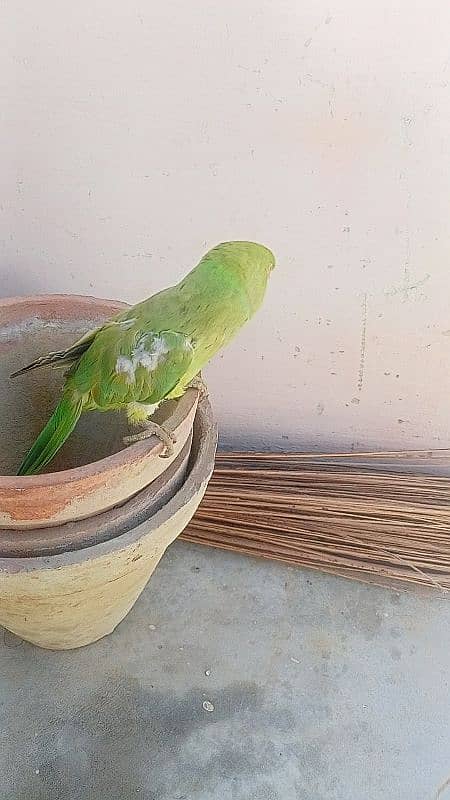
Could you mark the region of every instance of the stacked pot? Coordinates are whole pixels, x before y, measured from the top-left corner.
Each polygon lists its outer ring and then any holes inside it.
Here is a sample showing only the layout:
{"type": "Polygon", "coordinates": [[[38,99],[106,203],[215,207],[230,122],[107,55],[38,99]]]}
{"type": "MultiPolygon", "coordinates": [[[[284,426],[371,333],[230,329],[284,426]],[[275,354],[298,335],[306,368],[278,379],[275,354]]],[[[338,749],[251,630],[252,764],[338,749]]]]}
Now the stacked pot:
{"type": "Polygon", "coordinates": [[[198,404],[198,393],[191,389],[178,401],[162,405],[159,418],[177,437],[172,457],[160,458],[163,446],[156,437],[125,447],[122,439],[127,431],[124,415],[86,413],[53,464],[51,473],[29,477],[13,477],[19,462],[54,409],[63,378],[56,370],[40,369],[10,381],[9,374],[41,354],[66,347],[89,329],[95,328],[123,306],[117,303],[85,297],[54,295],[0,300],[0,414],[2,445],[0,452],[0,624],[30,642],[51,649],[68,649],[86,645],[113,631],[134,604],[168,545],[181,533],[198,506],[212,472],[216,445],[216,429],[207,399],[198,404]]]}

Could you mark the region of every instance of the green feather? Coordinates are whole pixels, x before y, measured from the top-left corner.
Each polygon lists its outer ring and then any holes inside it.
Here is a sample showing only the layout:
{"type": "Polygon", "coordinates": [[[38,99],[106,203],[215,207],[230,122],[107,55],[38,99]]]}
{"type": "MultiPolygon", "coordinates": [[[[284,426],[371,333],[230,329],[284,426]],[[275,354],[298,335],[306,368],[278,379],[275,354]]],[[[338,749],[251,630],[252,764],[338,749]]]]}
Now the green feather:
{"type": "Polygon", "coordinates": [[[61,399],[56,409],[23,461],[18,471],[18,475],[30,475],[41,471],[54,457],[72,432],[82,412],[83,406],[82,398],[77,398],[66,392],[61,399]]]}

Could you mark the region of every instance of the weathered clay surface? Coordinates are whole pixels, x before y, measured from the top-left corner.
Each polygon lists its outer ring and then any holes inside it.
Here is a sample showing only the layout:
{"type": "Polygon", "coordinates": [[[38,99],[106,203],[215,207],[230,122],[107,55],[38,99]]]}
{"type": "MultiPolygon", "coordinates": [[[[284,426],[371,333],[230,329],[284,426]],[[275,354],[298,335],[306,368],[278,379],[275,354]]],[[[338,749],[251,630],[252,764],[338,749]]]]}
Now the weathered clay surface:
{"type": "Polygon", "coordinates": [[[192,439],[192,433],[182,452],[158,478],[123,504],[91,517],[81,520],[69,522],[44,528],[11,529],[0,528],[0,557],[14,557],[25,558],[64,553],[81,549],[114,538],[137,526],[161,509],[182,487],[188,472],[192,439]]]}
{"type": "Polygon", "coordinates": [[[94,413],[83,415],[75,431],[50,467],[49,474],[22,478],[12,477],[22,457],[52,412],[63,380],[61,371],[47,369],[37,370],[13,380],[9,380],[10,373],[39,355],[66,346],[82,333],[99,325],[124,304],[87,297],[53,295],[33,298],[14,298],[0,301],[0,420],[3,446],[0,451],[0,527],[18,529],[62,524],[66,521],[83,519],[124,502],[161,475],[182,450],[190,435],[198,398],[196,392],[190,390],[179,402],[163,405],[159,419],[176,434],[177,440],[174,455],[168,459],[160,459],[162,445],[156,437],[125,448],[121,440],[127,429],[124,415],[94,413]]]}
{"type": "Polygon", "coordinates": [[[188,474],[180,490],[155,514],[137,526],[118,536],[95,545],[63,554],[44,557],[18,558],[0,558],[0,624],[19,636],[42,647],[53,649],[69,649],[86,645],[110,633],[128,612],[143,589],[168,545],[180,534],[194,513],[204,493],[213,468],[216,443],[216,432],[209,403],[203,400],[199,408],[194,427],[191,461],[188,474]]]}

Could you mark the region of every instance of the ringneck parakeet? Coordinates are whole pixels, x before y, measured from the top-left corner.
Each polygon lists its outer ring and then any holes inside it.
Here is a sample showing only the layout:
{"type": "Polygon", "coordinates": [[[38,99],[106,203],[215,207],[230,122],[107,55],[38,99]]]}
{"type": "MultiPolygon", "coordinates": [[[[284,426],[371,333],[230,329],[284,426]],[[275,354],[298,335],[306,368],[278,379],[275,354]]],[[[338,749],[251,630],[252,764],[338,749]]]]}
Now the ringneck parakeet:
{"type": "Polygon", "coordinates": [[[220,244],[206,254],[195,268],[179,283],[117,314],[99,328],[88,333],[64,351],[50,353],[15,373],[12,377],[42,366],[68,367],[61,398],[53,414],[21,464],[17,475],[31,475],[39,472],[50,462],[72,432],[81,414],[91,410],[107,411],[125,409],[130,424],[141,425],[145,432],[126,438],[132,442],[155,434],[165,443],[164,456],[173,453],[173,434],[149,419],[163,400],[180,397],[189,386],[201,384],[200,371],[215,353],[226,344],[252,316],[262,303],[269,275],[275,264],[273,253],[263,245],[239,241],[220,244]]]}

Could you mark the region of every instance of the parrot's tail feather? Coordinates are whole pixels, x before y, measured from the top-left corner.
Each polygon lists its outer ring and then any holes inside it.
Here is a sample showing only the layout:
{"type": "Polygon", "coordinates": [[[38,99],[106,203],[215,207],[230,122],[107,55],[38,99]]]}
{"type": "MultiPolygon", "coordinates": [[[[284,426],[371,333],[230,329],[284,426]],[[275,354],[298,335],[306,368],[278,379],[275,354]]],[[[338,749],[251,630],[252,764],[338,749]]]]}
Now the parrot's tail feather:
{"type": "Polygon", "coordinates": [[[59,450],[72,432],[83,410],[83,399],[67,392],[62,397],[53,414],[25,457],[18,471],[19,476],[31,475],[39,472],[49,463],[59,450]]]}
{"type": "Polygon", "coordinates": [[[70,363],[74,363],[72,359],[68,359],[64,351],[59,352],[53,352],[39,358],[33,362],[11,374],[10,377],[14,378],[30,371],[46,366],[53,366],[51,367],[63,366],[70,363]]]}
{"type": "Polygon", "coordinates": [[[68,349],[49,353],[36,359],[36,360],[11,374],[10,378],[14,378],[25,373],[42,367],[49,366],[56,368],[71,365],[79,359],[92,343],[98,331],[96,330],[90,332],[68,349]]]}

